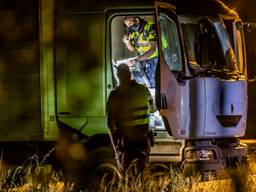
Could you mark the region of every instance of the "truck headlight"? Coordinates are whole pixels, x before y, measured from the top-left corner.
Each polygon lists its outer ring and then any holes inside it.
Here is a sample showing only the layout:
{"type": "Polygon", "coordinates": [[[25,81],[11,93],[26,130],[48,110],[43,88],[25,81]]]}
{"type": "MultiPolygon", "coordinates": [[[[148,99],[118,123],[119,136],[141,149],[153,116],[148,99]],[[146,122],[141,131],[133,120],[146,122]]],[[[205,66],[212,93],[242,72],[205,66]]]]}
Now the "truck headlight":
{"type": "Polygon", "coordinates": [[[189,150],[187,151],[185,156],[187,160],[195,160],[193,161],[200,160],[212,160],[216,159],[216,156],[214,150],[208,149],[202,149],[200,150],[189,150]]]}

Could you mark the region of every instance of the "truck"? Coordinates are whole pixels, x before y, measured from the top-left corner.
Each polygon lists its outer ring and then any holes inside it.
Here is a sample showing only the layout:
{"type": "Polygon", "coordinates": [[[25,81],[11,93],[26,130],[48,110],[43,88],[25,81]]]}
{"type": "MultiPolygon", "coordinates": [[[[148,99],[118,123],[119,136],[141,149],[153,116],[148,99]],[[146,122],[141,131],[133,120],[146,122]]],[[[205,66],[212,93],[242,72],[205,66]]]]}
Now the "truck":
{"type": "MultiPolygon", "coordinates": [[[[57,145],[55,151],[61,157],[63,166],[88,178],[98,169],[104,167],[115,169],[115,155],[108,134],[106,119],[106,103],[110,91],[118,85],[115,72],[117,64],[137,56],[129,53],[122,41],[125,30],[122,21],[125,16],[134,16],[155,22],[157,27],[159,52],[156,76],[156,88],[148,87],[154,97],[158,111],[151,115],[150,127],[154,130],[155,144],[151,150],[150,161],[165,163],[177,162],[181,164],[186,175],[195,170],[205,175],[218,172],[225,168],[247,160],[247,147],[238,140],[245,134],[247,113],[247,70],[243,23],[237,13],[217,0],[197,1],[181,0],[177,1],[129,0],[125,1],[111,0],[75,0],[27,0],[21,1],[15,0],[7,1],[1,0],[0,7],[1,21],[0,36],[1,40],[0,57],[1,70],[0,91],[1,114],[0,125],[0,138],[4,161],[16,163],[35,153],[41,154],[57,145]],[[164,36],[168,46],[162,46],[164,36]]],[[[136,67],[132,71],[133,77],[147,85],[147,80],[140,68],[136,67]]]]}

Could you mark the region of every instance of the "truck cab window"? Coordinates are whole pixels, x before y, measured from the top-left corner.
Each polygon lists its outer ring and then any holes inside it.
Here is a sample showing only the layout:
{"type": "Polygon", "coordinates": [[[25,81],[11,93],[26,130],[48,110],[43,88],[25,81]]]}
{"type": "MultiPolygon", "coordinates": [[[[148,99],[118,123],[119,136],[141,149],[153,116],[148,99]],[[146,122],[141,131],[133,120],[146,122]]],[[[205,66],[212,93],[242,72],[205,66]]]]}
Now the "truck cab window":
{"type": "Polygon", "coordinates": [[[227,69],[233,71],[237,71],[238,69],[237,67],[235,55],[232,47],[231,44],[229,37],[226,30],[225,31],[225,26],[221,19],[217,21],[214,21],[213,24],[215,28],[216,32],[218,36],[219,41],[221,42],[220,45],[222,46],[220,46],[224,55],[225,63],[223,67],[225,69],[227,69]]]}
{"type": "Polygon", "coordinates": [[[231,20],[223,20],[226,28],[227,30],[228,35],[231,42],[232,48],[233,48],[235,53],[238,70],[240,73],[244,73],[244,56],[243,49],[244,51],[243,40],[243,33],[241,21],[236,21],[233,19],[229,19],[231,20]]]}
{"type": "Polygon", "coordinates": [[[177,27],[175,22],[165,14],[164,13],[160,13],[160,18],[159,16],[160,21],[161,33],[161,39],[162,45],[161,49],[162,49],[165,61],[169,67],[171,71],[181,71],[182,69],[182,63],[181,58],[180,45],[177,27]]]}
{"type": "MultiPolygon", "coordinates": [[[[244,73],[244,50],[243,52],[244,48],[243,39],[242,31],[242,27],[239,28],[239,26],[236,30],[237,44],[236,52],[238,65],[238,68],[241,73],[244,73]]],[[[241,26],[241,23],[240,24],[241,26]]]]}

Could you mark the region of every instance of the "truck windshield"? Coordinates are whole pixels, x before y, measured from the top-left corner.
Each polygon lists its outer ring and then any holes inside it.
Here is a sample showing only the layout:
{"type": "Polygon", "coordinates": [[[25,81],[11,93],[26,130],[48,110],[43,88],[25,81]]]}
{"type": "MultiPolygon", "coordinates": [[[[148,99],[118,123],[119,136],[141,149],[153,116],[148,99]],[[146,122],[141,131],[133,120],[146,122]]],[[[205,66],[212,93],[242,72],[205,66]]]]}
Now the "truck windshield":
{"type": "Polygon", "coordinates": [[[193,75],[210,76],[216,76],[220,78],[231,78],[240,74],[237,64],[236,58],[232,47],[231,42],[224,23],[220,18],[209,19],[209,18],[198,16],[199,17],[191,16],[180,16],[179,18],[181,25],[182,30],[184,37],[184,42],[186,50],[189,63],[189,67],[193,75]]]}

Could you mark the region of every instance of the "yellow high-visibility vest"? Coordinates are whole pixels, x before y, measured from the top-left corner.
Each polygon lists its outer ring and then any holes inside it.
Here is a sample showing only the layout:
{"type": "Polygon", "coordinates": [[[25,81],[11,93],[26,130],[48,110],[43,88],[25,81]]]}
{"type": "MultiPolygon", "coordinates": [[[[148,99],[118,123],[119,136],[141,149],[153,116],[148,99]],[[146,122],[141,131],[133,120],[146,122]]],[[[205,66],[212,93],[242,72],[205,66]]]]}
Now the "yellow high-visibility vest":
{"type": "MultiPolygon", "coordinates": [[[[129,35],[131,41],[139,55],[141,55],[148,51],[150,49],[148,41],[156,41],[157,39],[156,31],[152,29],[154,23],[149,21],[147,22],[146,22],[143,28],[144,29],[139,32],[134,32],[129,35]]],[[[158,49],[156,49],[154,53],[150,56],[148,58],[150,59],[155,57],[158,56],[158,49]]]]}
{"type": "Polygon", "coordinates": [[[147,88],[143,85],[137,83],[137,82],[133,81],[131,86],[119,86],[116,90],[117,94],[120,99],[119,100],[119,111],[117,115],[118,117],[118,124],[122,127],[128,127],[140,125],[148,124],[150,120],[149,117],[148,99],[147,92],[147,88]]]}

